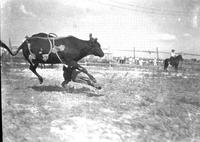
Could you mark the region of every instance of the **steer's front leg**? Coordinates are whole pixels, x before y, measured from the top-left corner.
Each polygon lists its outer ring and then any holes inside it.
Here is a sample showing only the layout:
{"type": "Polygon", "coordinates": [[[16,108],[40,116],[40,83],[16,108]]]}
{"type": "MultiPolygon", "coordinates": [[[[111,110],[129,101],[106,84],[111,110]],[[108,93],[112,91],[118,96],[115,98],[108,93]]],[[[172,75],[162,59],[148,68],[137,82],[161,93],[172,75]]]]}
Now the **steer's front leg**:
{"type": "Polygon", "coordinates": [[[89,73],[88,72],[86,69],[86,68],[83,67],[76,62],[75,61],[71,61],[68,65],[73,67],[74,68],[75,68],[84,73],[88,75],[87,76],[95,83],[97,82],[95,78],[89,73]]]}

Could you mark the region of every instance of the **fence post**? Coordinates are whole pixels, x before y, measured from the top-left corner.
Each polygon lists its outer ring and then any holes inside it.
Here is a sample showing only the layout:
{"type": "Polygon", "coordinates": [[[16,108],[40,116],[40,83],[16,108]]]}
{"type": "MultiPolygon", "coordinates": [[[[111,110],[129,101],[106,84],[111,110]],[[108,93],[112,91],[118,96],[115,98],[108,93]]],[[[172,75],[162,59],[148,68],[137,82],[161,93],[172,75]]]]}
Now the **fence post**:
{"type": "MultiPolygon", "coordinates": [[[[9,53],[9,60],[11,64],[12,66],[13,64],[13,60],[11,55],[9,53]]],[[[9,47],[11,50],[12,52],[12,47],[11,38],[9,38],[9,47]]]]}
{"type": "Polygon", "coordinates": [[[135,47],[133,47],[133,55],[132,64],[134,60],[134,65],[136,62],[135,57],[136,59],[135,54],[135,47]]]}
{"type": "Polygon", "coordinates": [[[158,47],[156,47],[156,51],[157,57],[156,56],[157,62],[157,66],[158,64],[159,58],[159,54],[158,47]]]}
{"type": "Polygon", "coordinates": [[[157,59],[159,59],[159,55],[158,46],[156,49],[157,57],[157,59]]]}

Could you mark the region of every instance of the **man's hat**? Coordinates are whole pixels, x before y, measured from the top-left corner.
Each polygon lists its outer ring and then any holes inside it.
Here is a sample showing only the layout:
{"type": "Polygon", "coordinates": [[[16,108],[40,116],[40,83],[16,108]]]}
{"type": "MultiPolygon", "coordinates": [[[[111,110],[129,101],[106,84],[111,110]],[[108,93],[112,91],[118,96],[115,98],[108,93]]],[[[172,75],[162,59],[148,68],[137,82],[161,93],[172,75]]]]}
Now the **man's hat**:
{"type": "Polygon", "coordinates": [[[172,49],[171,51],[174,52],[176,50],[172,49]]]}

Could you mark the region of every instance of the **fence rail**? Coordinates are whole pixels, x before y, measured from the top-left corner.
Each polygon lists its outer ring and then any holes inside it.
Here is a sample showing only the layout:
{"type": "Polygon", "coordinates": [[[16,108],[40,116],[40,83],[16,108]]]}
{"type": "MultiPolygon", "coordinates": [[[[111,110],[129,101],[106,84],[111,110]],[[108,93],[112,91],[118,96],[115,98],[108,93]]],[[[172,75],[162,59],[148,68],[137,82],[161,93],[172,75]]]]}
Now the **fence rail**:
{"type": "MultiPolygon", "coordinates": [[[[105,57],[99,60],[105,59],[109,61],[109,60],[111,61],[116,57],[118,57],[113,55],[113,54],[115,51],[120,52],[127,52],[132,56],[127,56],[127,58],[131,58],[135,59],[139,57],[139,58],[148,59],[155,59],[153,58],[160,59],[166,59],[164,58],[159,58],[161,57],[160,54],[166,54],[170,55],[170,52],[164,51],[160,51],[159,48],[155,48],[155,50],[136,50],[135,46],[132,50],[128,49],[117,49],[112,51],[112,54],[111,51],[110,53],[108,48],[105,48],[103,49],[105,53],[105,57]],[[147,53],[145,57],[143,57],[137,56],[136,58],[136,53],[147,53]],[[157,55],[152,57],[150,54],[153,54],[152,53],[157,55]]],[[[200,61],[200,54],[189,53],[183,52],[177,52],[177,54],[182,54],[184,59],[184,56],[193,56],[189,59],[195,59],[200,61]],[[197,57],[198,59],[195,58],[197,57]]],[[[9,61],[12,61],[12,57],[8,54],[8,52],[4,50],[3,53],[1,49],[1,51],[1,56],[3,56],[9,59],[11,60],[9,61]]],[[[19,53],[16,57],[20,59],[21,56],[23,56],[21,51],[20,53],[19,51],[19,53]]],[[[12,50],[16,50],[17,46],[11,46],[11,48],[12,50]]],[[[170,56],[166,56],[166,58],[168,57],[170,56]]],[[[119,56],[118,56],[119,58],[121,57],[119,56]]],[[[11,45],[11,43],[9,44],[11,45]]]]}
{"type": "MultiPolygon", "coordinates": [[[[153,53],[157,53],[157,51],[149,50],[136,50],[134,51],[136,52],[151,53],[149,54],[153,53]]],[[[200,56],[200,54],[187,53],[183,52],[177,52],[177,54],[189,55],[194,56],[200,56]]],[[[170,52],[164,51],[158,51],[159,53],[166,54],[170,54],[170,52]]],[[[119,51],[132,52],[134,52],[133,50],[116,50],[119,51]]]]}

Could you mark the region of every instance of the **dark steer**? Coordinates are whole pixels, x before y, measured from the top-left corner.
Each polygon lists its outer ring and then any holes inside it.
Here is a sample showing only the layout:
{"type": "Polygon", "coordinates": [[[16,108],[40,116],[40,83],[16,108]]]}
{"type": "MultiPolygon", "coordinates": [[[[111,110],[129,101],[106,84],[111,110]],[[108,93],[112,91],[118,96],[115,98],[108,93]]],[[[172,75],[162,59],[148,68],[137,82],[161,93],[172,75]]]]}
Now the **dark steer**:
{"type": "Polygon", "coordinates": [[[35,34],[30,37],[26,37],[26,40],[20,45],[15,53],[14,53],[2,42],[0,42],[1,46],[6,49],[7,49],[9,53],[13,56],[17,55],[18,52],[22,49],[25,59],[30,63],[30,67],[29,68],[38,78],[41,84],[43,82],[43,78],[36,72],[36,68],[37,68],[39,63],[52,64],[59,64],[61,63],[69,66],[79,70],[80,71],[86,74],[89,78],[95,82],[96,82],[95,78],[90,74],[88,72],[85,68],[78,64],[77,62],[88,55],[93,55],[97,56],[102,57],[104,56],[104,52],[103,52],[99,43],[97,40],[97,38],[93,38],[91,34],[89,35],[90,39],[88,40],[82,40],[77,38],[73,36],[61,37],[56,37],[51,34],[39,33],[40,34],[35,34]]]}

